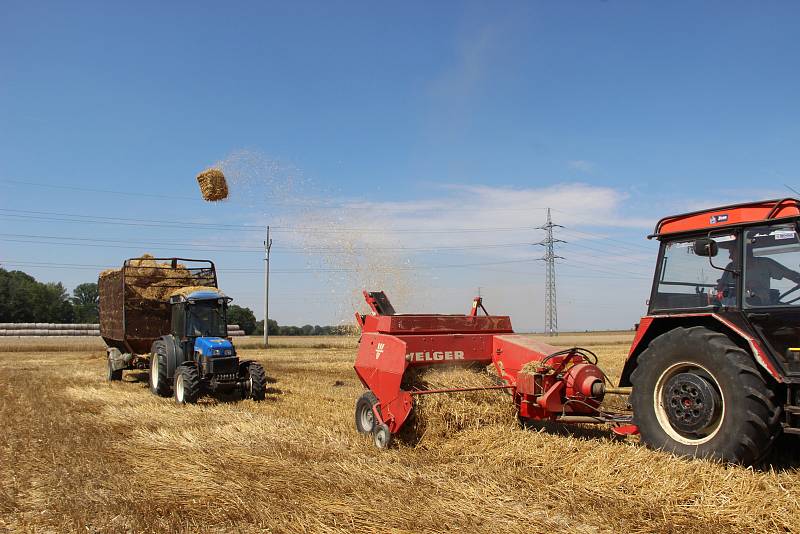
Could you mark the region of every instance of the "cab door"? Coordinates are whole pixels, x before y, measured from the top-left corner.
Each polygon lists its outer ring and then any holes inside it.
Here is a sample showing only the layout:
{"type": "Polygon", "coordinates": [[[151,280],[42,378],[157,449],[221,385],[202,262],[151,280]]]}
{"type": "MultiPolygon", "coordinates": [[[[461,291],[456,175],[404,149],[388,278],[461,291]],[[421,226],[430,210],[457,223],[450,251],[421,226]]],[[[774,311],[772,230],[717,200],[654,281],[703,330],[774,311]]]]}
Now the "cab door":
{"type": "Polygon", "coordinates": [[[800,351],[790,350],[800,347],[800,237],[795,223],[782,224],[749,228],[744,231],[744,261],[742,307],[745,316],[766,346],[782,366],[787,375],[800,377],[800,351]]]}

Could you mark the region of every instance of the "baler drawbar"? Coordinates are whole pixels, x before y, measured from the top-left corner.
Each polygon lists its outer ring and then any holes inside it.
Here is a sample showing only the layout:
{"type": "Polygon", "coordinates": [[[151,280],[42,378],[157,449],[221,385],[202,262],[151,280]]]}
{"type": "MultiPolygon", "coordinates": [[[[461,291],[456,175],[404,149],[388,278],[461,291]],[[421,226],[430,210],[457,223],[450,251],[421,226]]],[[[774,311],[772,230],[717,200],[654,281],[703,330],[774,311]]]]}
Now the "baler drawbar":
{"type": "Polygon", "coordinates": [[[631,389],[611,387],[607,377],[597,364],[597,358],[591,351],[576,347],[564,350],[514,333],[509,316],[488,315],[479,296],[474,299],[468,315],[397,314],[384,292],[365,292],[364,296],[372,311],[369,315],[355,314],[362,331],[354,370],[367,390],[356,402],[355,421],[359,432],[373,434],[375,443],[380,449],[388,446],[392,436],[401,429],[413,409],[415,396],[423,395],[501,389],[508,390],[522,420],[549,421],[568,423],[612,423],[617,434],[637,433],[629,415],[608,413],[599,409],[605,394],[629,394],[631,389]],[[442,365],[467,365],[471,364],[493,365],[496,372],[498,385],[478,388],[455,388],[428,390],[402,388],[404,374],[411,368],[442,365]]]}

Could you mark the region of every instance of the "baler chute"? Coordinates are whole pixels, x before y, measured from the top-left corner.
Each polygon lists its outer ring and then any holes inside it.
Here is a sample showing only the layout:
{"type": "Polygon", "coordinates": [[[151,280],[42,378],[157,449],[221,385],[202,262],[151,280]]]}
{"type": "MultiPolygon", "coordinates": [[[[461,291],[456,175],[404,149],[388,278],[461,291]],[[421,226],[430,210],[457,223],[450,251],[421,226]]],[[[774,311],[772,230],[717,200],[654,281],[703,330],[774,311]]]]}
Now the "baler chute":
{"type": "Polygon", "coordinates": [[[511,393],[520,415],[523,419],[569,422],[599,422],[630,423],[630,416],[603,413],[598,409],[606,392],[607,377],[597,365],[596,357],[588,350],[577,348],[562,350],[524,336],[514,334],[509,316],[488,315],[479,296],[474,299],[470,313],[465,315],[397,314],[383,292],[363,293],[372,311],[369,315],[356,314],[362,333],[355,364],[355,371],[362,383],[369,391],[363,394],[356,403],[356,426],[361,433],[373,433],[376,445],[386,448],[392,435],[400,430],[412,411],[415,397],[421,395],[497,389],[506,389],[511,393]],[[494,365],[498,378],[498,385],[478,388],[455,388],[428,390],[402,387],[404,375],[413,368],[443,365],[467,365],[471,364],[494,365]]]}

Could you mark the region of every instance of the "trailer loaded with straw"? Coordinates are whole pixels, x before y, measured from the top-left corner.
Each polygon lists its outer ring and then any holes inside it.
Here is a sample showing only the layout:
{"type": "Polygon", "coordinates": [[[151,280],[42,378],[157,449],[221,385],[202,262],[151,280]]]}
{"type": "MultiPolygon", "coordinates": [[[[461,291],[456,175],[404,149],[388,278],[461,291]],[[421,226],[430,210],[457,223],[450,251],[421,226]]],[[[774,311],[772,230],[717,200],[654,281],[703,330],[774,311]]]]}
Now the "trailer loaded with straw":
{"type": "Polygon", "coordinates": [[[266,378],[263,367],[256,362],[239,359],[228,333],[226,317],[229,298],[218,289],[215,266],[212,261],[177,258],[155,258],[146,255],[126,260],[121,268],[104,271],[99,275],[100,333],[107,345],[107,378],[111,381],[121,380],[123,371],[136,369],[149,370],[151,392],[160,396],[173,395],[178,404],[193,403],[204,393],[240,392],[242,397],[263,400],[266,392],[266,378]]]}

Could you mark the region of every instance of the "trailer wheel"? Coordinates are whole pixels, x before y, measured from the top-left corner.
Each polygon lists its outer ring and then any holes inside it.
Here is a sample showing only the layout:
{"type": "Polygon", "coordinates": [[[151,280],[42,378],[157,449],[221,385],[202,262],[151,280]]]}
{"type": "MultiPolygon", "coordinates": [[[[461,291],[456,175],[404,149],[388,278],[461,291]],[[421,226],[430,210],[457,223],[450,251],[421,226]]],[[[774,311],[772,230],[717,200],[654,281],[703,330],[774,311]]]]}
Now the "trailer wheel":
{"type": "Polygon", "coordinates": [[[123,371],[122,369],[116,370],[113,369],[111,358],[107,358],[107,381],[118,381],[122,380],[122,375],[123,371]]]}
{"type": "Polygon", "coordinates": [[[733,463],[754,464],[766,455],[780,432],[781,407],[776,403],[775,394],[757,368],[750,354],[735,344],[724,334],[698,326],[689,328],[676,328],[655,338],[641,354],[631,378],[633,389],[630,398],[634,413],[634,422],[639,428],[642,441],[649,447],[685,456],[706,457],[733,463]]]}
{"type": "Polygon", "coordinates": [[[249,362],[246,368],[245,377],[245,383],[244,398],[250,398],[255,401],[261,401],[265,399],[266,395],[266,374],[261,364],[254,362],[249,362]]]}
{"type": "Polygon", "coordinates": [[[378,404],[378,399],[371,391],[367,391],[359,397],[356,403],[355,412],[355,423],[357,431],[362,434],[367,434],[372,433],[375,429],[376,422],[373,410],[374,406],[378,404]]]}
{"type": "Polygon", "coordinates": [[[196,403],[200,395],[200,377],[196,365],[183,365],[178,368],[175,373],[174,396],[176,403],[181,404],[192,404],[196,403]]]}
{"type": "Polygon", "coordinates": [[[373,440],[376,447],[380,449],[386,449],[389,447],[391,440],[391,434],[389,428],[386,424],[378,424],[375,429],[373,436],[373,440]]]}
{"type": "Polygon", "coordinates": [[[153,351],[150,358],[150,368],[149,379],[151,391],[158,396],[165,397],[169,396],[171,392],[171,386],[169,382],[167,363],[166,365],[167,351],[166,346],[163,340],[156,340],[153,345],[153,351]]]}

